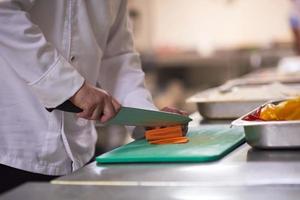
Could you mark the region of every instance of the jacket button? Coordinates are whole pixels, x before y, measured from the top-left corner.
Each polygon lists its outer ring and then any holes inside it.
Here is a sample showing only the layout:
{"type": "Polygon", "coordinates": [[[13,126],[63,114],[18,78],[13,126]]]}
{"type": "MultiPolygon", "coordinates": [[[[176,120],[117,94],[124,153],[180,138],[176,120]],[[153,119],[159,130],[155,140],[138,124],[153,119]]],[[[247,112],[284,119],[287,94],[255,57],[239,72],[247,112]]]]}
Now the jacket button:
{"type": "Polygon", "coordinates": [[[75,56],[71,56],[70,59],[71,62],[74,62],[75,60],[75,56]]]}

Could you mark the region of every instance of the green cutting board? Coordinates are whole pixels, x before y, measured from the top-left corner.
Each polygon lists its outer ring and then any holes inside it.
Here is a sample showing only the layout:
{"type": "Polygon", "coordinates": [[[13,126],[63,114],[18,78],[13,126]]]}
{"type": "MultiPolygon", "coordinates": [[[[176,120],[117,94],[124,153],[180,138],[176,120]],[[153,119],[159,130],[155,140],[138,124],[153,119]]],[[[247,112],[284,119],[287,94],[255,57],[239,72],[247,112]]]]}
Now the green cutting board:
{"type": "Polygon", "coordinates": [[[142,163],[155,162],[204,162],[218,160],[231,151],[243,143],[244,143],[244,132],[242,128],[230,128],[227,126],[208,125],[190,129],[187,134],[189,138],[189,142],[184,144],[176,144],[156,145],[150,144],[145,140],[138,140],[123,146],[97,157],[96,160],[99,163],[137,163],[144,162],[142,163]]]}

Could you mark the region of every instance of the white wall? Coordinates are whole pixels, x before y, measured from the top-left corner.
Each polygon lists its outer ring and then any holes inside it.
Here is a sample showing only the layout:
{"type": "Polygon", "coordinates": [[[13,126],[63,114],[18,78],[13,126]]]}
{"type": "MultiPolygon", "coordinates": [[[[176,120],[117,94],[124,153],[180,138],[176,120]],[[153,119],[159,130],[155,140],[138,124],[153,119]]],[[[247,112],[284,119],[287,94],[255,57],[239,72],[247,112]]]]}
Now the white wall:
{"type": "Polygon", "coordinates": [[[138,42],[140,46],[152,48],[164,46],[175,46],[185,48],[194,48],[205,54],[211,53],[214,49],[227,47],[231,48],[249,45],[265,45],[275,40],[280,41],[291,41],[291,35],[288,24],[288,15],[290,7],[290,0],[193,0],[135,0],[139,7],[147,6],[148,13],[143,17],[149,20],[142,22],[149,28],[147,32],[148,36],[138,42]]]}

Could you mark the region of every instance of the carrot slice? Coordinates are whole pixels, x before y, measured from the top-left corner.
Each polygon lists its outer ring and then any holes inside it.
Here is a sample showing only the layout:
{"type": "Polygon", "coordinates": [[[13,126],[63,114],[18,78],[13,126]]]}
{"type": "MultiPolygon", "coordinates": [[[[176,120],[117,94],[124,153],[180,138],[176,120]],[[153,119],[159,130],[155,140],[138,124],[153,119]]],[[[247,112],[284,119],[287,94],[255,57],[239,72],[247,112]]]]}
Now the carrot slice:
{"type": "Polygon", "coordinates": [[[186,137],[176,137],[176,138],[160,139],[162,140],[149,141],[149,143],[154,144],[175,144],[186,143],[190,140],[186,137]]]}
{"type": "Polygon", "coordinates": [[[182,135],[180,134],[164,134],[160,136],[151,137],[147,137],[145,138],[149,141],[155,140],[166,139],[171,138],[182,137],[182,135]]]}
{"type": "Polygon", "coordinates": [[[145,135],[146,137],[146,138],[150,144],[174,144],[185,143],[189,141],[190,140],[186,137],[183,137],[183,135],[182,126],[178,125],[179,126],[174,126],[162,128],[158,128],[146,131],[145,135]]]}
{"type": "Polygon", "coordinates": [[[182,136],[182,132],[165,132],[167,133],[163,133],[158,135],[151,135],[147,134],[145,135],[147,140],[154,140],[167,138],[180,137],[182,136]]]}
{"type": "Polygon", "coordinates": [[[158,135],[162,133],[174,131],[178,132],[181,131],[182,133],[182,127],[180,126],[173,126],[169,127],[161,128],[148,130],[145,132],[149,135],[158,135]]]}

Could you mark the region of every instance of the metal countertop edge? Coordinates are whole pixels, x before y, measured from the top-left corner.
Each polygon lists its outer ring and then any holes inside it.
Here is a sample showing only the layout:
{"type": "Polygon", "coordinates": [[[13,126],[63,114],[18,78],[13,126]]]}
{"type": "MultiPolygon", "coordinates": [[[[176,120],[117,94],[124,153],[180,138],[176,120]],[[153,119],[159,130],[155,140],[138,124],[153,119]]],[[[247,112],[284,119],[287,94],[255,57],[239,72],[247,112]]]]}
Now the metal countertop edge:
{"type": "Polygon", "coordinates": [[[281,182],[275,183],[271,180],[259,180],[242,182],[232,181],[221,183],[223,182],[201,182],[193,181],[195,182],[181,181],[77,181],[75,180],[73,181],[55,180],[50,182],[52,183],[50,184],[59,185],[66,185],[73,186],[71,185],[88,186],[133,186],[156,187],[179,187],[177,186],[184,187],[190,187],[194,186],[203,187],[222,187],[227,186],[225,187],[232,186],[255,186],[288,185],[300,185],[300,180],[294,181],[295,182],[290,182],[290,180],[284,181],[283,179],[281,182]]]}

